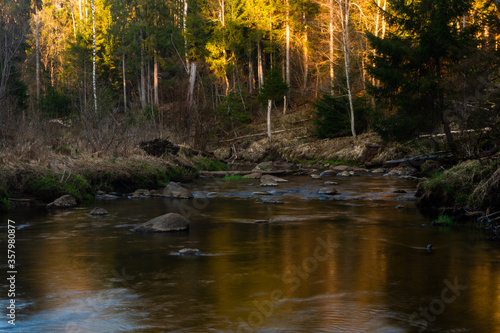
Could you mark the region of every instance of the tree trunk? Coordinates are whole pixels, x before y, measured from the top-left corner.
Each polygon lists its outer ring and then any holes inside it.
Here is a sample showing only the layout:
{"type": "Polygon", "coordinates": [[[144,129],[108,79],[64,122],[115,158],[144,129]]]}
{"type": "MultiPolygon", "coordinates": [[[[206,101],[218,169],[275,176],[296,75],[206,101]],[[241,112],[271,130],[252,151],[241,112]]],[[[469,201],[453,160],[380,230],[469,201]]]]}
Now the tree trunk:
{"type": "Polygon", "coordinates": [[[125,56],[125,52],[122,56],[122,70],[123,88],[123,94],[124,108],[124,112],[127,112],[127,97],[126,78],[126,69],[125,56]]]}
{"type": "Polygon", "coordinates": [[[258,43],[258,51],[257,49],[258,55],[258,77],[259,89],[263,89],[262,88],[264,84],[263,62],[262,59],[262,53],[260,41],[258,43]]]}
{"type": "Polygon", "coordinates": [[[341,21],[342,29],[342,39],[344,58],[346,80],[347,90],[349,102],[349,106],[351,129],[352,137],[356,138],[355,124],[353,102],[351,86],[350,81],[350,52],[349,27],[350,5],[350,0],[342,0],[339,2],[340,6],[341,21]]]}
{"type": "Polygon", "coordinates": [[[305,14],[303,15],[304,27],[304,31],[303,52],[304,70],[303,83],[303,87],[304,91],[307,91],[308,78],[309,72],[309,62],[308,41],[308,34],[306,22],[305,14]]]}
{"type": "Polygon", "coordinates": [[[159,101],[158,82],[158,66],[157,53],[155,49],[154,54],[154,76],[153,81],[154,79],[153,85],[153,89],[154,93],[153,100],[154,106],[157,108],[159,105],[159,101]]]}
{"type": "Polygon", "coordinates": [[[248,85],[249,93],[251,94],[253,93],[254,85],[254,72],[252,60],[251,54],[249,55],[248,72],[249,70],[248,79],[248,85]]]}
{"type": "Polygon", "coordinates": [[[92,37],[93,53],[93,75],[92,79],[93,83],[93,88],[94,106],[94,110],[96,114],[98,113],[97,102],[97,98],[96,77],[96,42],[95,21],[95,11],[94,0],[91,0],[92,19],[93,39],[92,37]]]}
{"type": "Polygon", "coordinates": [[[271,126],[271,118],[272,100],[270,99],[268,100],[267,115],[267,127],[268,139],[270,143],[272,141],[271,126]]]}
{"type": "Polygon", "coordinates": [[[40,30],[39,25],[39,13],[37,5],[35,3],[36,11],[35,18],[36,22],[35,25],[36,43],[36,47],[35,51],[36,55],[35,59],[36,61],[36,98],[37,104],[40,100],[40,51],[39,34],[40,30]]]}
{"type": "Polygon", "coordinates": [[[188,12],[188,4],[187,0],[184,0],[183,20],[183,34],[184,38],[185,54],[186,70],[188,73],[189,74],[190,69],[190,65],[188,53],[188,46],[186,36],[186,23],[188,12]]]}
{"type": "Polygon", "coordinates": [[[196,74],[196,69],[197,65],[196,62],[192,62],[190,66],[190,70],[189,85],[187,100],[187,110],[188,114],[187,115],[187,121],[186,132],[187,138],[189,138],[191,129],[191,118],[194,101],[194,93],[196,74]]]}
{"type": "Polygon", "coordinates": [[[330,0],[329,23],[330,41],[329,48],[329,52],[330,60],[329,58],[330,70],[330,79],[331,93],[333,96],[333,91],[334,69],[334,0],[330,0]]]}
{"type": "Polygon", "coordinates": [[[285,79],[288,86],[288,90],[285,96],[284,97],[284,104],[283,113],[286,114],[287,108],[287,104],[290,98],[290,81],[291,83],[290,74],[290,34],[289,13],[289,0],[287,0],[286,3],[286,58],[285,79]]]}
{"type": "Polygon", "coordinates": [[[141,104],[143,111],[146,107],[146,81],[145,66],[144,51],[144,47],[142,37],[142,31],[141,33],[141,60],[140,67],[141,83],[140,94],[141,104]]]}

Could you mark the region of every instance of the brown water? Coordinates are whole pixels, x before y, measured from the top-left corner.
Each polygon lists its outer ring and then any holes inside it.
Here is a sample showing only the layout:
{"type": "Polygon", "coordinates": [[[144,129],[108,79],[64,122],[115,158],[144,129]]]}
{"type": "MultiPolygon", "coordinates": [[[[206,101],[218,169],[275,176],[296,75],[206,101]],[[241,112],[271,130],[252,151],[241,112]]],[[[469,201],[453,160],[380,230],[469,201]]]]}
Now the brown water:
{"type": "MultiPolygon", "coordinates": [[[[322,197],[316,193],[325,180],[311,180],[306,177],[287,177],[291,181],[276,188],[259,188],[256,181],[205,180],[188,185],[195,193],[195,200],[177,200],[157,198],[98,200],[70,211],[51,213],[41,209],[19,209],[2,217],[2,235],[7,235],[5,225],[9,217],[21,226],[16,234],[17,280],[17,315],[15,328],[8,324],[4,314],[0,331],[19,332],[366,332],[496,332],[500,326],[500,247],[487,241],[479,230],[430,227],[428,220],[419,214],[413,203],[396,201],[395,189],[414,190],[415,183],[385,177],[364,175],[356,177],[328,179],[337,181],[340,196],[322,197]],[[191,228],[188,233],[166,234],[134,233],[129,230],[135,225],[167,212],[180,212],[190,217],[191,228]],[[198,256],[179,256],[176,252],[183,248],[198,248],[205,254],[198,256]],[[106,217],[97,218],[87,215],[96,205],[112,213],[106,217]],[[271,196],[254,196],[252,191],[271,191],[271,196]],[[430,242],[435,250],[429,255],[425,249],[430,242]],[[270,220],[268,224],[252,223],[261,219],[270,220]],[[283,203],[268,203],[272,199],[283,203]]],[[[6,272],[6,236],[2,240],[2,269],[6,272]]],[[[2,282],[2,309],[7,305],[7,282],[2,282]]]]}

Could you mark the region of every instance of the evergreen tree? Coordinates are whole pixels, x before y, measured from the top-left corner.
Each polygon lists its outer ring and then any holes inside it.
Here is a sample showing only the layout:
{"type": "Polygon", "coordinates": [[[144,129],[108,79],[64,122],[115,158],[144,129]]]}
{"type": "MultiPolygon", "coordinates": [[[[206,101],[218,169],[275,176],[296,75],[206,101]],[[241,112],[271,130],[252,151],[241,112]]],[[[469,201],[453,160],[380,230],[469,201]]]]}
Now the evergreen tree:
{"type": "Polygon", "coordinates": [[[391,28],[384,39],[368,33],[368,38],[376,53],[370,71],[374,78],[378,80],[380,85],[371,87],[371,93],[379,99],[388,107],[390,115],[379,123],[379,132],[385,139],[410,139],[421,133],[430,132],[440,124],[443,125],[450,147],[453,151],[453,146],[447,114],[453,107],[452,98],[455,92],[447,84],[447,79],[453,72],[453,68],[476,50],[473,35],[475,26],[471,25],[464,27],[462,23],[464,15],[470,11],[473,0],[421,0],[417,1],[399,0],[389,0],[390,5],[386,18],[391,28]]]}

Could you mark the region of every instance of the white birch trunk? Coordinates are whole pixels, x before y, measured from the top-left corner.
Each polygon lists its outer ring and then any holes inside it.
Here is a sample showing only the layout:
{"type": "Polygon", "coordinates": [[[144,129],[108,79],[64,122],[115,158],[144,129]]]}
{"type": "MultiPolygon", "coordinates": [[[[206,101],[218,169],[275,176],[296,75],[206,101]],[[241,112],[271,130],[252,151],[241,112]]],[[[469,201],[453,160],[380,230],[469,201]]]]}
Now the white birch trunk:
{"type": "Polygon", "coordinates": [[[268,139],[270,143],[272,139],[271,128],[271,116],[272,100],[270,99],[268,100],[267,115],[267,127],[268,139]]]}
{"type": "Polygon", "coordinates": [[[187,120],[187,125],[186,129],[188,137],[189,137],[190,133],[191,117],[194,101],[194,93],[196,74],[197,66],[196,62],[192,62],[190,66],[189,89],[188,87],[187,105],[188,109],[187,120]]]}
{"type": "Polygon", "coordinates": [[[340,9],[342,29],[342,39],[344,58],[347,90],[349,102],[349,107],[351,128],[352,136],[356,139],[355,123],[353,103],[352,93],[350,81],[350,53],[349,26],[350,4],[350,0],[340,0],[340,9]]]}
{"type": "Polygon", "coordinates": [[[184,0],[183,19],[183,32],[184,40],[185,52],[185,56],[186,70],[189,75],[190,69],[190,65],[188,53],[188,46],[186,36],[186,24],[188,12],[188,4],[187,0],[184,0]]]}
{"type": "Polygon", "coordinates": [[[93,88],[94,106],[94,110],[97,115],[98,112],[97,103],[97,99],[96,78],[96,42],[95,21],[95,11],[94,0],[91,0],[92,18],[93,39],[92,44],[93,42],[93,75],[92,79],[93,83],[93,88]]]}

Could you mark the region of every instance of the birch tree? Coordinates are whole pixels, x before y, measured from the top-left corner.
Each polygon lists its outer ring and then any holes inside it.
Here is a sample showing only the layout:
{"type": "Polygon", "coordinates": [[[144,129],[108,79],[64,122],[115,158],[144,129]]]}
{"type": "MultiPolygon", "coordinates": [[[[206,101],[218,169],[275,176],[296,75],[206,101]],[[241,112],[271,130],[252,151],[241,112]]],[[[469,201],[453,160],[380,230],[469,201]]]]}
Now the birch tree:
{"type": "Polygon", "coordinates": [[[344,57],[344,61],[346,81],[346,85],[349,103],[351,131],[353,137],[356,138],[355,123],[355,119],[353,103],[352,89],[351,85],[350,66],[350,30],[349,32],[350,24],[350,14],[351,0],[339,0],[339,11],[341,24],[342,40],[342,48],[344,57]]]}

